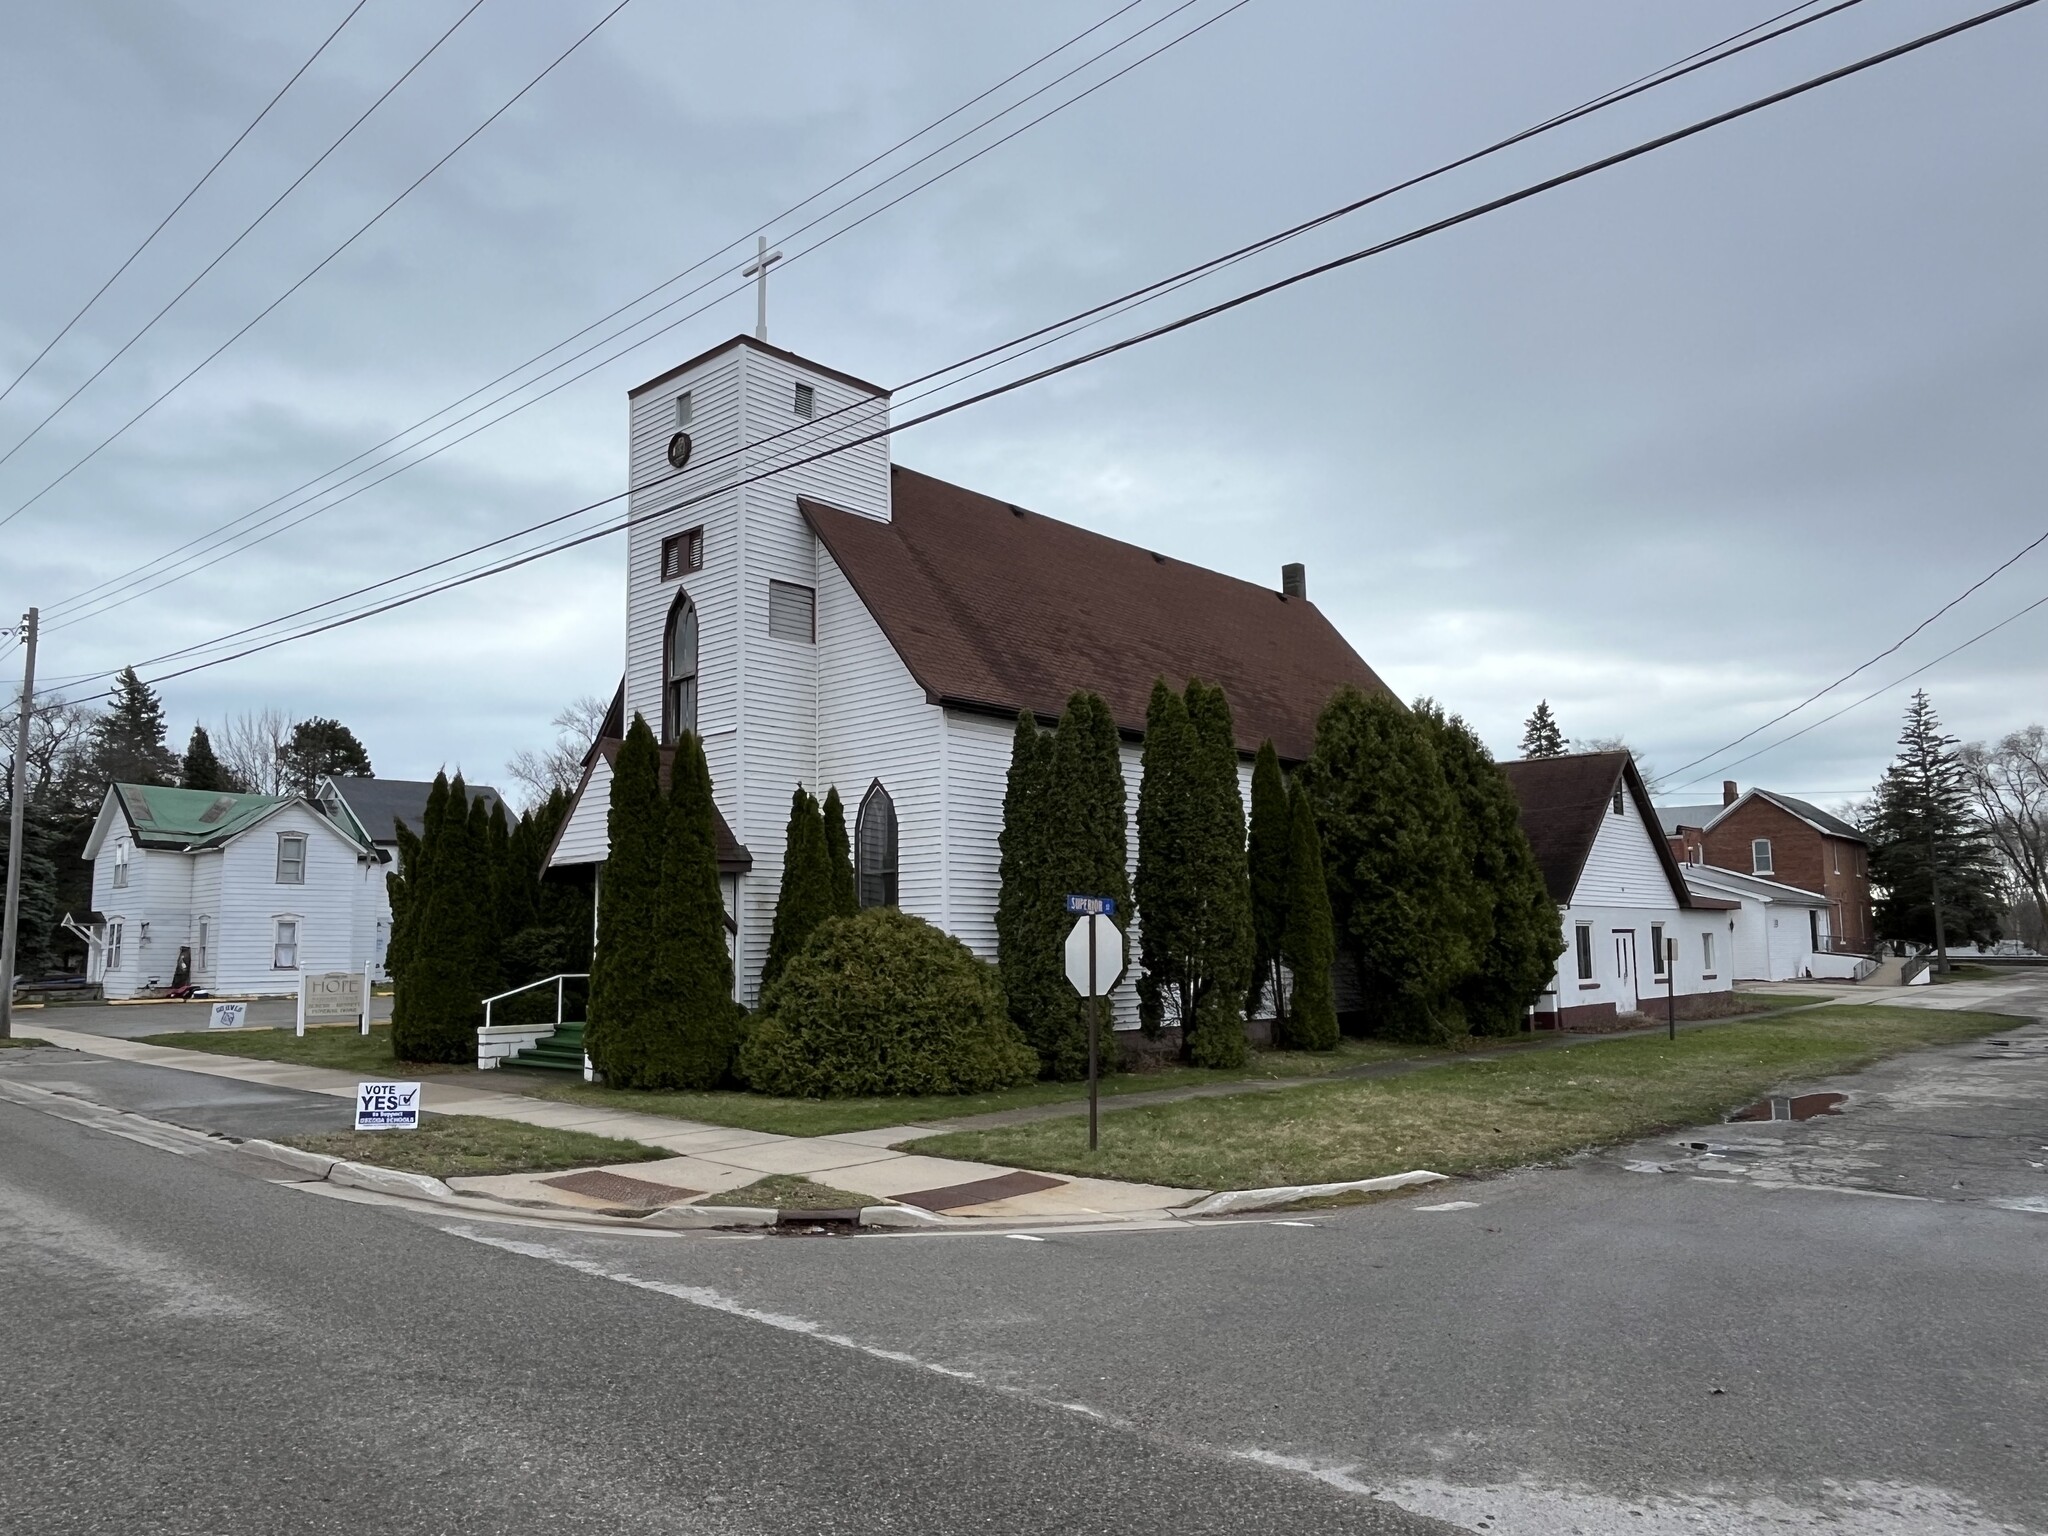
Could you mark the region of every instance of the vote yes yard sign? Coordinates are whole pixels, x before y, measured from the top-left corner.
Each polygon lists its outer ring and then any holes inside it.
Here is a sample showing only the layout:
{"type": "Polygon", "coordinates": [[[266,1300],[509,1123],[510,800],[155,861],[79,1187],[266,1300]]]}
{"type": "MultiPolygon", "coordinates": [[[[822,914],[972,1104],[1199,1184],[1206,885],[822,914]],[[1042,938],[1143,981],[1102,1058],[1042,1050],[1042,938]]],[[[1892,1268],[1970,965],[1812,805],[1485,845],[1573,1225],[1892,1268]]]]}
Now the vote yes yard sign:
{"type": "Polygon", "coordinates": [[[354,1128],[358,1131],[419,1128],[421,1085],[417,1082],[364,1082],[357,1085],[354,1128]]]}

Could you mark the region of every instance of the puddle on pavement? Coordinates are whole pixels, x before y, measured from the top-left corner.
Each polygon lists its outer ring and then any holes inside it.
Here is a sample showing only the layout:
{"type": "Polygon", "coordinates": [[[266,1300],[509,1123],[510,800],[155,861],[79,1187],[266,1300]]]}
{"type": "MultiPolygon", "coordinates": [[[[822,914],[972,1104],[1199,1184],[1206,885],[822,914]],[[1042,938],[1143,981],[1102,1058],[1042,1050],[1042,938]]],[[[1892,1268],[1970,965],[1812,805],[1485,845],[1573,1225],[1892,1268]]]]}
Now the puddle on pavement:
{"type": "Polygon", "coordinates": [[[1824,1092],[1795,1096],[1773,1096],[1760,1099],[1728,1115],[1727,1122],[1802,1121],[1819,1116],[1839,1114],[1848,1097],[1844,1093],[1824,1092]]]}

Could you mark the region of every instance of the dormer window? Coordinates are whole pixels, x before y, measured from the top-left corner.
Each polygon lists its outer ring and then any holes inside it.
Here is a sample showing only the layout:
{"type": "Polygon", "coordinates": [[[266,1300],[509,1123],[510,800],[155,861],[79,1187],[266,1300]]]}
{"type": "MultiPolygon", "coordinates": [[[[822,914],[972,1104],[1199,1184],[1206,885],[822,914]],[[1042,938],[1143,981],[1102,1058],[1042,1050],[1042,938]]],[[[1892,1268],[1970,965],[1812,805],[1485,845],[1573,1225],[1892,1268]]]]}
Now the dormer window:
{"type": "Polygon", "coordinates": [[[797,383],[794,387],[793,410],[798,417],[807,419],[813,417],[815,408],[814,387],[807,383],[797,383]]]}

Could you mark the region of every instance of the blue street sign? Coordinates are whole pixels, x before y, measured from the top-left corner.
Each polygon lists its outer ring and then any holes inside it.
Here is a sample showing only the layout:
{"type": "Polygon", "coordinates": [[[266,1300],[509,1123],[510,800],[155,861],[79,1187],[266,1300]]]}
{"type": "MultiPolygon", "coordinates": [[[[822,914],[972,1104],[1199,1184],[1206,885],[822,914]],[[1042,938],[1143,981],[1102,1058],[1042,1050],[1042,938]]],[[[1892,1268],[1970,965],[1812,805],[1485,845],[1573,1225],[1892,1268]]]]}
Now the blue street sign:
{"type": "Polygon", "coordinates": [[[1065,899],[1066,910],[1069,914],[1114,916],[1116,908],[1115,898],[1070,894],[1065,899]]]}

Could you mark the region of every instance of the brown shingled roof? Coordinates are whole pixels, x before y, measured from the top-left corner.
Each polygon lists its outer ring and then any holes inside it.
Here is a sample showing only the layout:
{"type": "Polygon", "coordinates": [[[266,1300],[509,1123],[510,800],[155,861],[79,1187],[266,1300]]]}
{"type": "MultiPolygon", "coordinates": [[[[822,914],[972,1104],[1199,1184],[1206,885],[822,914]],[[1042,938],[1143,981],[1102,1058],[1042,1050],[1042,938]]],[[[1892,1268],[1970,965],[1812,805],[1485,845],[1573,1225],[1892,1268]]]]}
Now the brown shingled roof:
{"type": "Polygon", "coordinates": [[[1720,906],[1713,898],[1695,898],[1680,874],[1642,780],[1629,752],[1612,751],[1510,761],[1499,764],[1519,802],[1520,820],[1553,901],[1568,906],[1603,821],[1608,814],[1618,779],[1625,782],[1681,908],[1720,906]]]}
{"type": "Polygon", "coordinates": [[[892,519],[885,523],[803,497],[799,507],[932,702],[1004,715],[1027,709],[1045,720],[1057,717],[1077,688],[1101,694],[1122,730],[1140,734],[1155,678],[1181,687],[1191,674],[1223,688],[1232,706],[1240,749],[1250,754],[1269,736],[1284,760],[1301,761],[1311,749],[1316,715],[1341,684],[1385,692],[1385,685],[1312,603],[1173,559],[899,467],[892,473],[892,519]]]}

